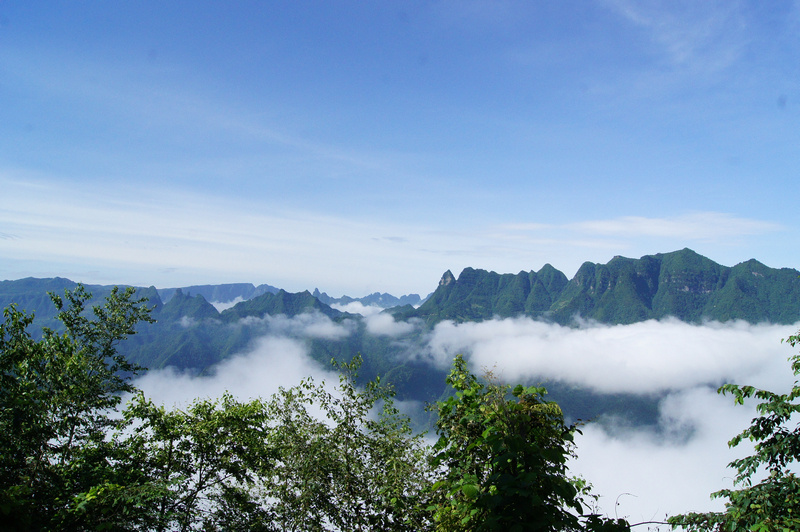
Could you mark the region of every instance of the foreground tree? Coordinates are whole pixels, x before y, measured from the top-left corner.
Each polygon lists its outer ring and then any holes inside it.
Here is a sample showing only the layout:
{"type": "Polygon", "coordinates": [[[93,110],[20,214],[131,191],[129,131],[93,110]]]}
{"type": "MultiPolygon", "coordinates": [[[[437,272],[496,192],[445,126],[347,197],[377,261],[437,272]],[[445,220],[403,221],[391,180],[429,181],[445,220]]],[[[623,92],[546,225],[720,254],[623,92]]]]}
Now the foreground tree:
{"type": "Polygon", "coordinates": [[[105,481],[110,472],[110,444],[105,435],[121,422],[114,414],[120,402],[120,394],[133,391],[128,378],[138,370],[115,352],[117,343],[133,333],[136,323],[150,320],[149,311],[142,300],[135,299],[133,289],[122,291],[114,289],[104,304],[93,309],[94,319],[88,319],[85,305],[91,296],[81,286],[62,297],[50,295],[59,312],[58,317],[65,327],[62,334],[45,328],[41,341],[34,340],[27,330],[34,319],[12,306],[4,310],[0,331],[0,434],[0,509],[8,529],[28,530],[77,527],[70,510],[74,497],[105,481]]]}
{"type": "Polygon", "coordinates": [[[627,522],[606,520],[596,515],[583,515],[586,483],[569,477],[566,462],[574,454],[573,435],[578,428],[565,425],[562,412],[557,404],[543,400],[544,388],[516,386],[509,395],[509,387],[480,381],[468,371],[464,359],[458,355],[447,381],[455,391],[455,395],[438,404],[437,432],[441,436],[434,448],[435,454],[434,463],[441,469],[443,477],[433,485],[433,503],[430,507],[438,530],[451,531],[523,531],[628,530],[627,522]]]}
{"type": "Polygon", "coordinates": [[[219,400],[196,400],[185,409],[166,409],[138,394],[124,409],[124,424],[113,436],[113,473],[105,482],[78,496],[73,512],[96,527],[117,530],[215,530],[248,531],[273,530],[271,513],[256,488],[260,478],[268,474],[272,457],[268,445],[266,410],[262,401],[239,402],[227,394],[219,400]]]}
{"type": "Polygon", "coordinates": [[[277,459],[263,485],[264,495],[272,502],[276,526],[281,530],[420,531],[428,529],[429,525],[423,502],[432,478],[427,449],[419,435],[413,436],[407,417],[400,414],[392,401],[392,391],[377,379],[359,391],[355,384],[361,357],[356,357],[351,363],[339,365],[340,381],[335,391],[310,379],[293,388],[280,390],[268,404],[272,429],[271,436],[277,459]]]}
{"type": "MultiPolygon", "coordinates": [[[[746,399],[754,397],[762,401],[757,406],[758,417],[754,418],[749,427],[729,441],[729,447],[736,447],[746,439],[755,442],[754,454],[732,462],[728,465],[736,470],[734,485],[740,489],[724,489],[711,494],[713,498],[727,498],[724,512],[693,513],[671,517],[668,521],[675,527],[680,526],[689,531],[791,531],[800,530],[800,480],[792,470],[800,458],[800,426],[792,416],[800,412],[800,385],[796,380],[789,394],[778,394],[748,386],[726,384],[718,390],[722,395],[731,394],[736,404],[742,405],[746,399]]],[[[795,376],[800,375],[800,355],[794,355],[790,359],[792,370],[795,376]]],[[[793,348],[800,342],[800,334],[788,337],[787,341],[793,348]]]]}

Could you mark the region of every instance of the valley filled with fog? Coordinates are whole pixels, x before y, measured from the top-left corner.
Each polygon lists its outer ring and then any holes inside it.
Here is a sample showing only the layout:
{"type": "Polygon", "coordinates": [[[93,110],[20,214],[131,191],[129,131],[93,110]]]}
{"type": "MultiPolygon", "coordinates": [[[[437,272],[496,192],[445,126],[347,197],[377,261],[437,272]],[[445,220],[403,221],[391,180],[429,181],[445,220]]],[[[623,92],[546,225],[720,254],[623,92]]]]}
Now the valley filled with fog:
{"type": "MultiPolygon", "coordinates": [[[[638,425],[617,416],[602,416],[584,425],[576,439],[578,456],[570,467],[591,482],[600,496],[598,508],[610,516],[626,517],[633,523],[658,519],[681,512],[722,509],[722,501],[709,499],[709,493],[732,485],[732,471],[726,468],[728,461],[745,455],[746,445],[731,452],[726,441],[745,428],[754,414],[753,405],[735,406],[731,398],[718,395],[715,390],[723,383],[749,384],[782,393],[789,390],[793,381],[787,359],[794,351],[780,340],[796,332],[800,325],[749,324],[742,321],[687,324],[674,319],[653,320],[627,325],[606,325],[585,321],[567,327],[524,318],[509,318],[457,324],[447,320],[424,332],[418,320],[397,321],[379,308],[352,303],[339,309],[363,316],[368,334],[404,343],[403,356],[416,357],[446,371],[456,354],[466,354],[473,372],[480,374],[489,371],[504,383],[552,383],[591,391],[596,397],[622,393],[658,402],[658,414],[654,424],[638,425]]],[[[149,397],[168,406],[185,405],[195,398],[219,397],[227,390],[239,399],[270,396],[281,387],[292,387],[308,376],[329,383],[339,382],[336,373],[310,356],[309,339],[343,340],[355,333],[355,319],[336,322],[319,313],[303,313],[294,317],[270,316],[243,319],[260,322],[265,332],[240,353],[217,364],[203,375],[171,369],[151,370],[135,382],[149,397]]],[[[412,416],[419,416],[424,405],[400,402],[400,407],[412,416]]]]}

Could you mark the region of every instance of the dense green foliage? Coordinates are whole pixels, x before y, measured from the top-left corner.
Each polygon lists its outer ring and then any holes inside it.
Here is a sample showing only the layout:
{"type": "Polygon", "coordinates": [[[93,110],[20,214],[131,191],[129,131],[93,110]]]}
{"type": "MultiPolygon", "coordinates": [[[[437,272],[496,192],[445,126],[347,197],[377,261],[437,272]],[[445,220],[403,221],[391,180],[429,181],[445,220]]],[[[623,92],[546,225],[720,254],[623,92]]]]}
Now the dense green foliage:
{"type": "Polygon", "coordinates": [[[348,364],[338,364],[340,383],[333,391],[309,379],[268,399],[239,402],[227,394],[219,400],[197,400],[181,410],[155,405],[133,387],[129,379],[137,370],[116,351],[118,342],[132,334],[137,322],[150,320],[149,309],[132,291],[111,290],[105,306],[95,307],[90,320],[84,307],[90,295],[81,287],[62,298],[53,295],[65,332],[46,330],[38,341],[26,331],[33,318],[10,306],[0,327],[0,427],[7,436],[0,445],[0,514],[7,530],[434,530],[495,529],[508,526],[513,530],[627,530],[627,524],[582,514],[586,483],[567,477],[566,458],[572,453],[572,427],[566,427],[557,405],[539,400],[543,390],[517,387],[509,398],[504,387],[480,383],[459,358],[448,382],[457,394],[438,404],[440,440],[434,451],[410,431],[408,419],[393,406],[391,390],[375,378],[360,389],[356,387],[360,356],[348,364]],[[120,413],[122,393],[135,393],[120,413]]]}
{"type": "Polygon", "coordinates": [[[273,508],[275,522],[279,530],[367,530],[410,531],[425,530],[428,522],[423,503],[433,475],[428,459],[428,451],[420,436],[412,436],[407,417],[401,415],[393,405],[390,391],[377,380],[369,382],[361,392],[356,388],[355,380],[360,361],[359,356],[350,363],[340,365],[340,383],[335,393],[309,379],[291,389],[282,389],[268,404],[270,437],[277,458],[264,481],[264,495],[279,502],[273,508]],[[377,419],[370,416],[380,403],[377,419]]]}
{"type": "MultiPolygon", "coordinates": [[[[757,406],[758,417],[754,418],[750,426],[730,440],[729,445],[734,448],[747,439],[755,443],[753,455],[732,462],[728,465],[737,471],[734,482],[738,489],[724,489],[714,493],[711,497],[727,499],[724,512],[694,513],[670,518],[670,523],[692,531],[729,531],[750,530],[760,532],[788,532],[800,529],[800,479],[796,475],[796,466],[800,459],[800,427],[796,415],[800,413],[800,384],[797,380],[788,394],[778,394],[748,386],[726,384],[719,389],[720,394],[731,394],[737,404],[743,404],[746,399],[754,397],[762,401],[757,406]]],[[[794,376],[800,375],[800,354],[790,358],[794,376]]],[[[800,334],[787,338],[792,347],[800,344],[800,334]]]]}
{"type": "Polygon", "coordinates": [[[241,403],[226,395],[219,401],[197,400],[184,410],[176,409],[169,410],[154,404],[139,394],[126,407],[123,413],[124,424],[112,434],[105,475],[91,488],[75,496],[70,508],[86,529],[141,530],[271,530],[271,516],[253,489],[270,468],[272,455],[268,444],[264,403],[258,400],[241,403]]]}
{"type": "Polygon", "coordinates": [[[565,425],[561,410],[557,404],[543,400],[544,388],[516,386],[509,395],[509,388],[490,382],[482,382],[467,370],[465,360],[459,355],[447,381],[456,394],[438,403],[437,431],[440,437],[435,447],[434,463],[446,473],[434,485],[432,507],[437,530],[452,531],[511,531],[629,530],[626,522],[606,520],[596,515],[583,516],[583,481],[569,477],[566,462],[574,452],[573,435],[578,427],[565,425]]]}
{"type": "Polygon", "coordinates": [[[60,334],[45,328],[41,341],[34,340],[26,330],[33,319],[12,305],[5,309],[0,327],[0,431],[4,436],[0,440],[0,508],[11,529],[28,530],[74,526],[76,518],[71,510],[74,498],[105,481],[109,455],[113,453],[113,443],[106,440],[106,435],[122,423],[112,415],[120,402],[120,393],[134,391],[125,376],[137,369],[115,351],[117,343],[133,333],[133,327],[139,321],[148,319],[148,310],[141,300],[133,299],[133,290],[112,290],[105,305],[93,307],[94,321],[86,318],[84,304],[88,294],[81,287],[66,294],[67,304],[58,296],[52,297],[66,332],[60,334]]]}
{"type": "Polygon", "coordinates": [[[88,319],[85,306],[90,296],[81,285],[63,298],[53,295],[64,333],[46,330],[38,341],[27,332],[33,318],[10,305],[0,326],[0,427],[6,435],[0,447],[0,510],[7,530],[310,530],[416,530],[420,518],[418,501],[429,482],[425,449],[392,404],[389,390],[375,380],[358,393],[354,379],[360,360],[340,368],[343,373],[336,395],[309,380],[266,401],[239,402],[226,395],[220,401],[198,400],[184,409],[164,409],[138,394],[118,413],[122,393],[136,392],[129,379],[138,370],[117,352],[117,343],[133,333],[137,321],[150,321],[148,306],[133,297],[134,290],[111,290],[106,305],[93,308],[94,319],[88,319]],[[380,401],[382,405],[377,421],[370,417],[380,401]],[[315,417],[313,409],[322,410],[322,418],[315,417]]]}

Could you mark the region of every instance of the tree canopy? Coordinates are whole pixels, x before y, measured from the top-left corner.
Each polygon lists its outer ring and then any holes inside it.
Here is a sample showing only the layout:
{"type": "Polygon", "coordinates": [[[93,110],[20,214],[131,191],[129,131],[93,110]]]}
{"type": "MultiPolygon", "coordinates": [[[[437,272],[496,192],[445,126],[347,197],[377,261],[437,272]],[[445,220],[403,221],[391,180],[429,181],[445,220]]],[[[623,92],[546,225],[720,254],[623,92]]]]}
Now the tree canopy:
{"type": "Polygon", "coordinates": [[[146,301],[135,298],[134,290],[113,290],[102,307],[85,308],[90,295],[81,287],[62,296],[52,295],[64,332],[45,329],[39,341],[27,331],[33,319],[12,305],[5,310],[0,328],[0,428],[6,436],[0,442],[0,512],[8,530],[353,530],[442,531],[471,530],[628,530],[627,523],[585,513],[586,481],[570,477],[566,463],[575,450],[572,437],[579,427],[566,425],[558,405],[544,400],[544,388],[506,387],[470,374],[462,357],[458,357],[447,381],[455,394],[436,404],[438,443],[431,448],[393,404],[393,391],[377,378],[362,387],[356,386],[361,357],[335,365],[341,375],[336,387],[308,379],[269,398],[241,402],[227,394],[218,399],[199,399],[180,409],[155,404],[133,385],[131,378],[141,371],[117,352],[117,344],[136,331],[136,323],[151,321],[146,301]],[[131,398],[121,409],[123,393],[131,398]]]}
{"type": "Polygon", "coordinates": [[[464,358],[458,355],[447,381],[456,394],[437,404],[438,415],[437,430],[440,437],[434,448],[433,461],[444,472],[434,485],[432,510],[437,530],[492,531],[523,531],[628,530],[627,523],[602,518],[597,515],[585,515],[584,497],[588,492],[586,482],[568,475],[567,459],[574,454],[573,434],[579,430],[576,425],[566,425],[561,410],[556,403],[544,401],[545,389],[540,387],[502,386],[491,381],[483,382],[468,370],[464,358]]]}
{"type": "Polygon", "coordinates": [[[114,454],[114,444],[105,437],[123,422],[114,415],[121,400],[120,394],[134,391],[129,378],[139,370],[116,353],[116,344],[134,332],[135,323],[149,320],[149,310],[142,300],[135,299],[133,289],[112,291],[104,305],[92,308],[94,319],[88,319],[84,303],[90,295],[80,287],[72,292],[66,292],[66,302],[60,296],[51,296],[66,330],[62,334],[46,328],[40,341],[34,340],[27,330],[33,319],[12,305],[4,310],[0,331],[0,429],[4,436],[0,441],[0,463],[3,467],[0,482],[0,511],[8,517],[7,526],[21,530],[72,527],[74,523],[73,505],[76,497],[103,483],[110,471],[109,457],[114,454]]]}

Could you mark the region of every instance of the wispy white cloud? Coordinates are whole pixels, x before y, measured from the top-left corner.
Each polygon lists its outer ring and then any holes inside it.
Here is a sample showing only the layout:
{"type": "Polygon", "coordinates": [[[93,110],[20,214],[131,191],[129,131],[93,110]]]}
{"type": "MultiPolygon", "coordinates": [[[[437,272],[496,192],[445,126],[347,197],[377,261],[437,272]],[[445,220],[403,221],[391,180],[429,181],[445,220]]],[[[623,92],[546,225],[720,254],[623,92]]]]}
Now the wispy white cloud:
{"type": "Polygon", "coordinates": [[[502,224],[497,227],[501,230],[514,231],[537,232],[550,230],[554,228],[555,226],[551,224],[539,223],[511,223],[507,224],[502,224]]]}
{"type": "Polygon", "coordinates": [[[407,334],[411,332],[415,329],[415,325],[409,322],[397,321],[389,314],[376,314],[366,318],[366,325],[368,333],[378,336],[386,336],[395,337],[407,334]]]}
{"type": "Polygon", "coordinates": [[[318,312],[302,313],[291,318],[282,315],[274,316],[268,316],[264,318],[272,334],[285,335],[295,337],[302,337],[335,340],[339,340],[350,336],[353,332],[350,322],[336,323],[326,316],[318,312]]]}
{"type": "Polygon", "coordinates": [[[738,59],[747,43],[745,31],[746,27],[739,2],[734,1],[712,2],[672,2],[657,0],[649,1],[610,0],[603,2],[628,21],[646,30],[654,42],[660,46],[670,65],[688,69],[696,73],[715,73],[728,67],[738,59]]]}
{"type": "Polygon", "coordinates": [[[247,327],[252,329],[253,334],[274,337],[296,339],[312,339],[341,340],[349,336],[354,332],[356,325],[352,320],[344,320],[340,322],[335,322],[327,316],[316,310],[301,313],[291,317],[282,314],[258,316],[248,316],[226,325],[231,328],[247,327]]]}
{"type": "Polygon", "coordinates": [[[763,234],[783,230],[782,226],[776,223],[740,217],[728,213],[710,212],[701,212],[661,218],[634,216],[626,216],[613,219],[588,221],[572,224],[568,227],[578,232],[608,236],[639,237],[664,237],[691,240],[703,240],[763,234]]]}
{"type": "Polygon", "coordinates": [[[345,312],[357,314],[367,317],[379,314],[384,310],[380,307],[372,305],[365,305],[358,301],[354,301],[346,304],[340,304],[336,303],[332,305],[332,308],[345,312]]]}
{"type": "Polygon", "coordinates": [[[609,219],[589,220],[561,225],[532,223],[500,224],[492,235],[500,241],[526,240],[546,243],[554,241],[547,235],[558,235],[560,240],[567,238],[575,245],[589,246],[607,245],[608,242],[597,241],[596,237],[636,238],[643,237],[681,239],[688,241],[708,240],[767,234],[785,230],[784,226],[773,222],[743,217],[723,212],[694,212],[666,217],[624,216],[609,219]]]}
{"type": "MultiPolygon", "coordinates": [[[[335,216],[317,212],[281,208],[268,200],[246,199],[237,200],[170,187],[142,189],[131,185],[109,185],[103,188],[76,185],[37,175],[8,171],[0,172],[0,231],[15,238],[0,239],[0,249],[6,261],[1,271],[13,279],[13,261],[26,265],[22,275],[52,276],[75,270],[107,272],[100,278],[80,278],[86,282],[123,283],[165,286],[182,286],[215,282],[264,282],[295,292],[315,287],[356,296],[384,290],[397,294],[430,292],[442,272],[471,266],[505,273],[539,268],[547,262],[571,276],[584,261],[606,262],[616,255],[636,256],[679,249],[699,243],[707,246],[741,246],[746,239],[780,231],[779,224],[720,213],[698,213],[668,217],[623,217],[566,224],[548,224],[524,222],[482,227],[475,223],[445,230],[365,216],[335,216]],[[388,233],[404,240],[403,245],[379,237],[388,233]]],[[[735,263],[752,257],[751,252],[737,257],[735,263]]],[[[723,261],[703,249],[712,260],[723,261]]]]}
{"type": "Polygon", "coordinates": [[[396,321],[391,315],[383,313],[383,308],[376,306],[368,306],[358,302],[352,302],[345,305],[337,304],[332,305],[333,308],[346,312],[361,314],[365,320],[367,332],[371,335],[396,337],[410,333],[415,329],[415,324],[402,321],[396,321]]]}
{"type": "Polygon", "coordinates": [[[244,297],[238,296],[232,300],[224,302],[214,301],[208,302],[215,307],[218,312],[221,312],[230,308],[243,301],[244,301],[244,297]]]}
{"type": "MultiPolygon", "coordinates": [[[[401,284],[416,285],[403,270],[400,250],[390,242],[374,243],[373,236],[379,232],[399,230],[419,240],[425,231],[411,227],[400,228],[315,213],[269,209],[181,191],[153,190],[145,191],[119,186],[104,190],[81,190],[52,181],[46,187],[28,180],[2,179],[4,194],[0,201],[0,226],[4,232],[19,235],[16,239],[2,240],[3,253],[8,259],[94,264],[93,269],[113,267],[133,270],[142,283],[173,286],[177,283],[241,281],[264,282],[296,290],[309,288],[300,283],[315,283],[327,287],[363,285],[363,272],[353,268],[353,256],[383,256],[379,266],[385,279],[402,279],[401,284]],[[161,270],[167,268],[187,274],[182,280],[165,281],[161,270]]],[[[389,283],[382,287],[405,293],[397,284],[389,283]]],[[[375,268],[371,262],[362,268],[375,268]]]]}

